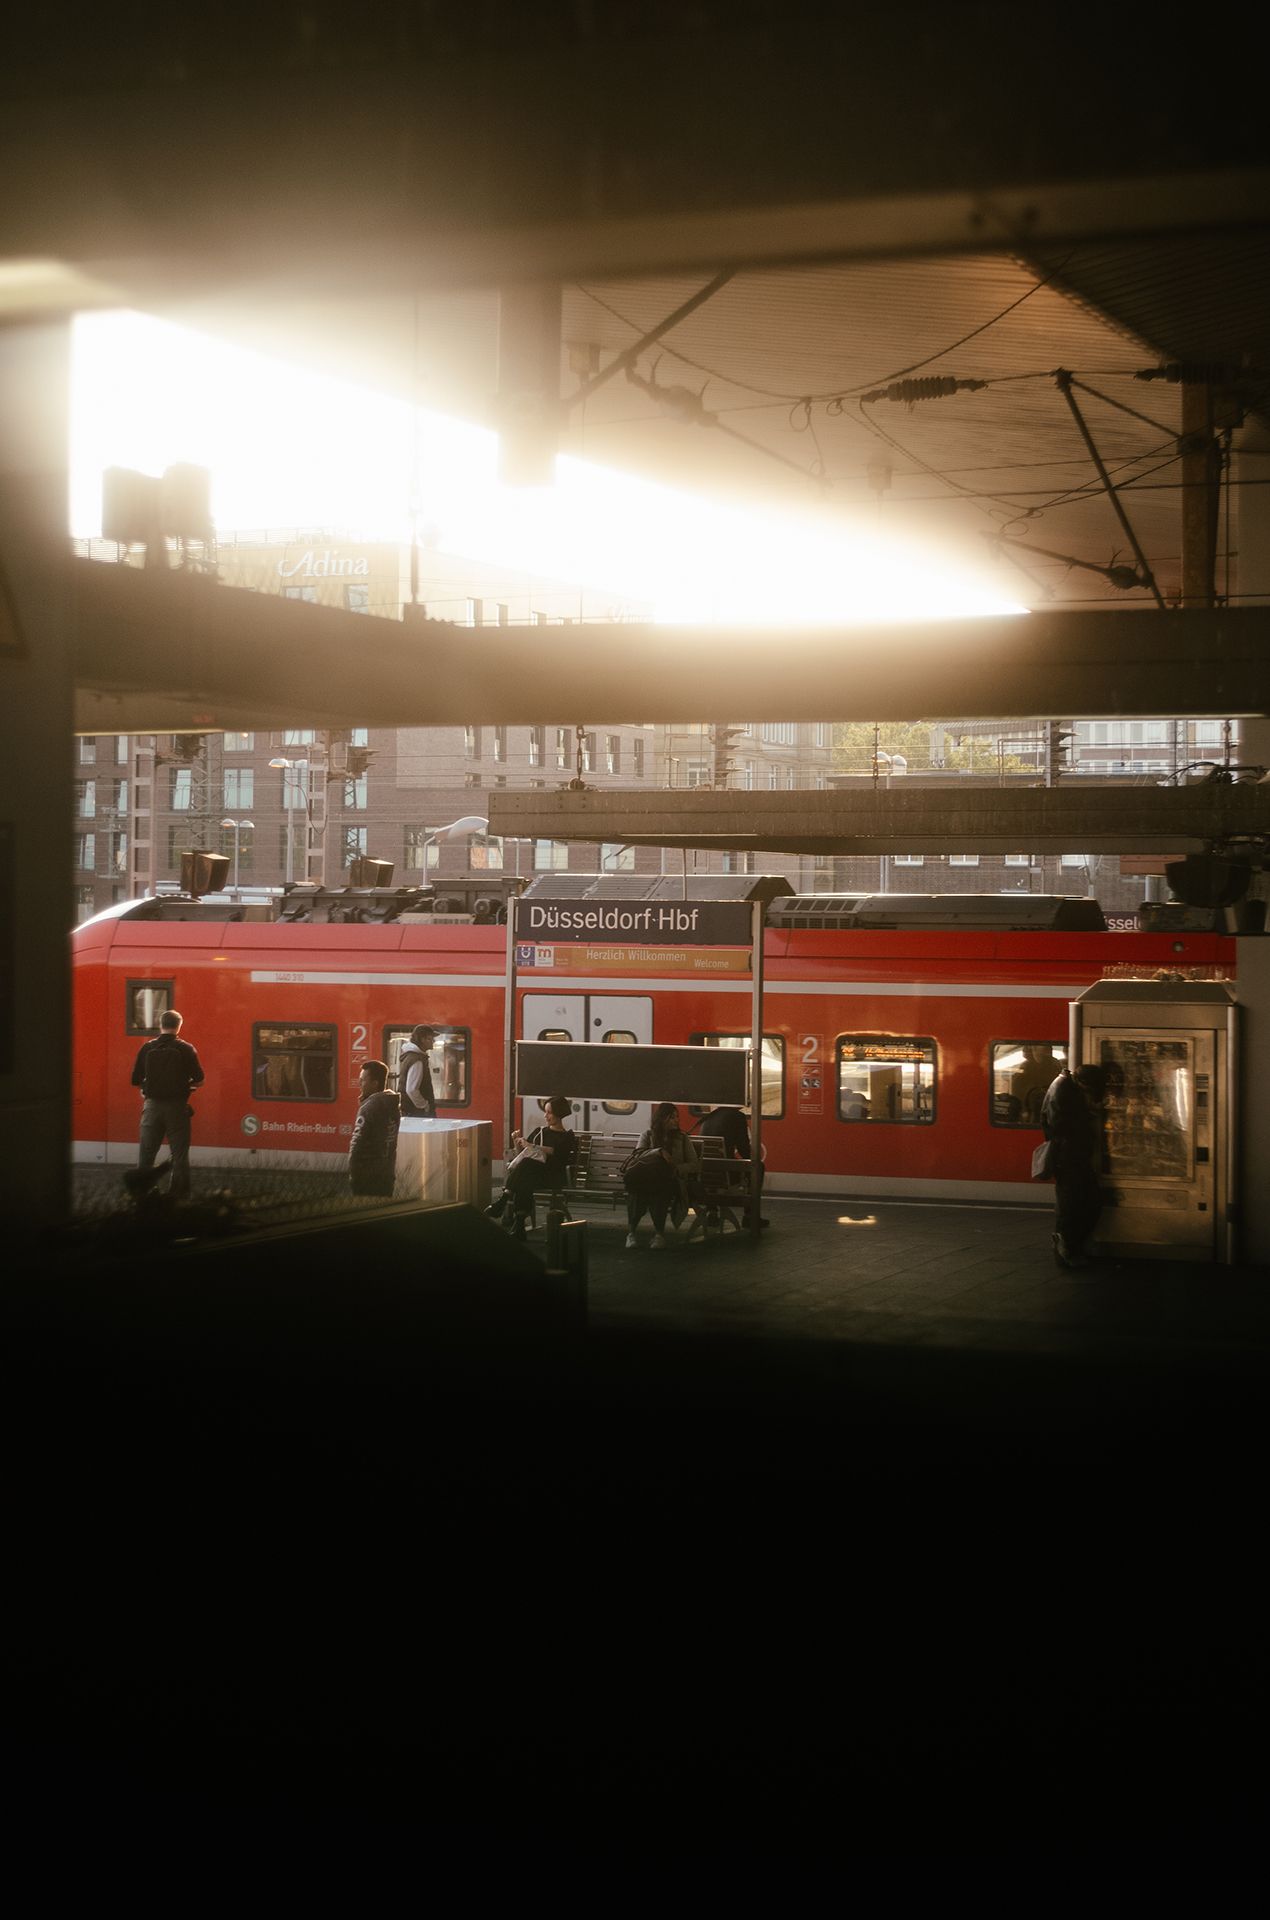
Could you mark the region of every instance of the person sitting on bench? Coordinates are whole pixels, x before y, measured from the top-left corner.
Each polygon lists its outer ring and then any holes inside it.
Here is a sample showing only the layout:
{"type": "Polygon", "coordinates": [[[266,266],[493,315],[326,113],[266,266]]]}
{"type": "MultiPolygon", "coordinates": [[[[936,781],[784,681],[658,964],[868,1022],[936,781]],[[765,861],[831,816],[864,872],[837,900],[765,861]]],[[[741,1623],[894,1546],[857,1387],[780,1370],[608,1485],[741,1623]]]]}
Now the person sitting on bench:
{"type": "MultiPolygon", "coordinates": [[[[697,1130],[701,1135],[721,1137],[725,1155],[729,1160],[736,1159],[748,1161],[752,1159],[751,1137],[744,1110],[735,1106],[720,1106],[709,1112],[701,1122],[697,1130]]],[[[759,1164],[754,1169],[755,1191],[760,1200],[764,1174],[763,1166],[759,1164]]],[[[707,1217],[707,1226],[719,1225],[717,1210],[712,1210],[712,1215],[707,1217]]],[[[761,1218],[759,1224],[762,1229],[769,1225],[767,1218],[761,1218]]]]}
{"type": "Polygon", "coordinates": [[[532,1212],[534,1191],[545,1189],[562,1189],[567,1185],[577,1152],[577,1137],[563,1124],[572,1112],[571,1102],[566,1096],[551,1096],[545,1104],[546,1123],[534,1130],[527,1138],[518,1131],[513,1132],[512,1142],[515,1153],[509,1165],[503,1192],[488,1210],[491,1217],[502,1218],[508,1205],[512,1209],[514,1238],[525,1239],[528,1218],[532,1212]],[[544,1158],[531,1155],[520,1158],[527,1147],[542,1149],[544,1158]]]}
{"type": "Polygon", "coordinates": [[[662,1103],[654,1111],[650,1127],[642,1133],[626,1177],[628,1230],[626,1245],[629,1250],[638,1246],[637,1230],[646,1210],[651,1216],[654,1231],[651,1246],[655,1251],[665,1248],[664,1231],[668,1212],[678,1225],[693,1204],[699,1213],[688,1239],[704,1229],[702,1214],[705,1203],[700,1164],[695,1148],[682,1129],[677,1108],[671,1103],[662,1103]]]}

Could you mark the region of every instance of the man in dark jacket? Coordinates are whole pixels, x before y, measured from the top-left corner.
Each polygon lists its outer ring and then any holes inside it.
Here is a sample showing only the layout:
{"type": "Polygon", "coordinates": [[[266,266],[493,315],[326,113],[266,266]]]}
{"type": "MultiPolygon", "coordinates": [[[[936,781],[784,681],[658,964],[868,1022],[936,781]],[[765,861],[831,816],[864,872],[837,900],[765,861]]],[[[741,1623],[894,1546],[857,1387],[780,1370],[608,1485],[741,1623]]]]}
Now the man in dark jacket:
{"type": "Polygon", "coordinates": [[[1105,1070],[1091,1063],[1057,1076],[1048,1088],[1041,1109],[1041,1123],[1046,1139],[1055,1143],[1057,1154],[1054,1169],[1057,1230],[1053,1237],[1055,1258],[1062,1267],[1081,1268],[1089,1265],[1086,1247],[1104,1207],[1100,1175],[1102,1156],[1102,1101],[1105,1089],[1105,1070]]]}
{"type": "Polygon", "coordinates": [[[401,1108],[398,1095],[386,1091],[388,1068],[382,1060],[369,1060],[362,1066],[359,1082],[361,1099],[349,1148],[348,1165],[351,1191],[355,1194],[391,1197],[394,1191],[397,1147],[401,1108]]]}
{"type": "MultiPolygon", "coordinates": [[[[729,1159],[750,1160],[752,1156],[752,1144],[748,1125],[743,1110],[734,1106],[723,1106],[714,1109],[705,1116],[697,1130],[702,1135],[712,1135],[722,1138],[725,1157],[729,1159]]],[[[764,1170],[760,1163],[754,1170],[756,1189],[761,1201],[764,1170]]],[[[707,1226],[717,1226],[719,1221],[717,1208],[707,1214],[707,1226]]],[[[770,1224],[766,1218],[761,1218],[759,1227],[766,1227],[770,1224]]]]}
{"type": "Polygon", "coordinates": [[[181,1013],[169,1009],[161,1016],[159,1037],[143,1044],[137,1055],[130,1082],[142,1091],[143,1103],[140,1127],[138,1171],[150,1170],[166,1135],[171,1159],[170,1194],[177,1199],[187,1199],[190,1188],[189,1157],[192,1108],[189,1104],[190,1091],[203,1084],[205,1076],[195,1048],[178,1037],[182,1022],[181,1013]]]}

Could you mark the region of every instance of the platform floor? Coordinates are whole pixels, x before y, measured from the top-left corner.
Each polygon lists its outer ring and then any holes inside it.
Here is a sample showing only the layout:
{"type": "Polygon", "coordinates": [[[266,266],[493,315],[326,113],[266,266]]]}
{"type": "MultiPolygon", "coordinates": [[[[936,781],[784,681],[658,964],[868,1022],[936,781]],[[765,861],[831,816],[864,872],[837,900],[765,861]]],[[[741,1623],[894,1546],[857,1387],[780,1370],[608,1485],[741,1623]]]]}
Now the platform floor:
{"type": "Polygon", "coordinates": [[[623,1219],[591,1216],[587,1324],[485,1360],[479,1337],[459,1366],[430,1352],[411,1316],[414,1273],[399,1261],[324,1262],[279,1287],[267,1247],[224,1249],[233,1313],[183,1315],[181,1256],[161,1256],[145,1294],[119,1257],[72,1277],[32,1262],[15,1283],[27,1305],[7,1334],[15,1623],[6,1641],[14,1822],[51,1858],[69,1831],[179,1841],[184,1863],[220,1857],[248,1831],[310,1866],[345,1841],[363,1864],[403,1847],[416,1875],[567,1877],[597,1855],[624,1886],[648,1872],[664,1902],[672,1860],[704,1862],[703,1899],[772,1864],[783,1900],[812,1866],[838,1888],[923,1863],[1029,1861],[1052,1883],[1087,1851],[1120,1853],[1134,1889],[1199,1857],[1208,1887],[1260,1843],[1270,1691],[1262,1570],[1270,1371],[1270,1290],[1265,1272],[1125,1261],[1060,1274],[1038,1211],[772,1199],[760,1240],[625,1251],[623,1219]]]}
{"type": "MultiPolygon", "coordinates": [[[[763,1202],[770,1227],[760,1235],[685,1242],[686,1228],[669,1235],[665,1251],[652,1252],[650,1224],[642,1224],[639,1250],[624,1249],[625,1229],[598,1212],[588,1213],[589,1324],[597,1333],[640,1328],[749,1337],[762,1341],[826,1341],[1070,1356],[1131,1363],[1150,1354],[1209,1360],[1242,1370],[1270,1359],[1270,1270],[1105,1257],[1078,1271],[1059,1269],[1051,1252],[1052,1214],[1038,1209],[771,1197],[763,1202]]],[[[529,1243],[540,1250],[546,1238],[540,1231],[529,1243]]]]}

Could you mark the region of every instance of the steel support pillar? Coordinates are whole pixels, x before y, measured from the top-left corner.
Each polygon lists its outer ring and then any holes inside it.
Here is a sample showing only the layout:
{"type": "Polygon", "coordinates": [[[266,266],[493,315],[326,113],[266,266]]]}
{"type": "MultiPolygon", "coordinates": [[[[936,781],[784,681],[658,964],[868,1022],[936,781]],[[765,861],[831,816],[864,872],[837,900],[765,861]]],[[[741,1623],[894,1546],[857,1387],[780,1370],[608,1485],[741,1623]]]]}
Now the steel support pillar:
{"type": "Polygon", "coordinates": [[[8,1246],[65,1218],[68,1191],[71,1043],[69,936],[71,926],[72,684],[67,508],[68,321],[0,324],[0,1137],[0,1213],[8,1246]]]}

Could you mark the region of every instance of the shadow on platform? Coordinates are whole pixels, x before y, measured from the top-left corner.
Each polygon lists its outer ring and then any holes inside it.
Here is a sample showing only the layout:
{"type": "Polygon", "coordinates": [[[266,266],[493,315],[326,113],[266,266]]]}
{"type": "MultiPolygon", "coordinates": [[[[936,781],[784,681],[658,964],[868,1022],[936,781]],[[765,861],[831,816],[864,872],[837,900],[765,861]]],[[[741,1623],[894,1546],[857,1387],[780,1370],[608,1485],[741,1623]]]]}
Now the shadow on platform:
{"type": "MultiPolygon", "coordinates": [[[[591,1333],[540,1261],[469,1210],[393,1211],[140,1259],[29,1263],[8,1305],[22,1618],[10,1641],[19,1814],[29,1827],[147,1815],[166,1822],[341,1823],[342,1831],[564,1833],[580,1848],[755,1850],[1034,1845],[1077,1818],[1081,1843],[1132,1836],[1185,1816],[1185,1833],[1239,1833],[1265,1782],[1251,1755],[1265,1703],[1264,1637],[1257,1614],[1265,1371],[1261,1348],[1160,1345],[992,1351],[990,1343],[801,1337],[593,1316],[591,1333]]],[[[645,1262],[622,1286],[671,1285],[645,1262]]]]}

